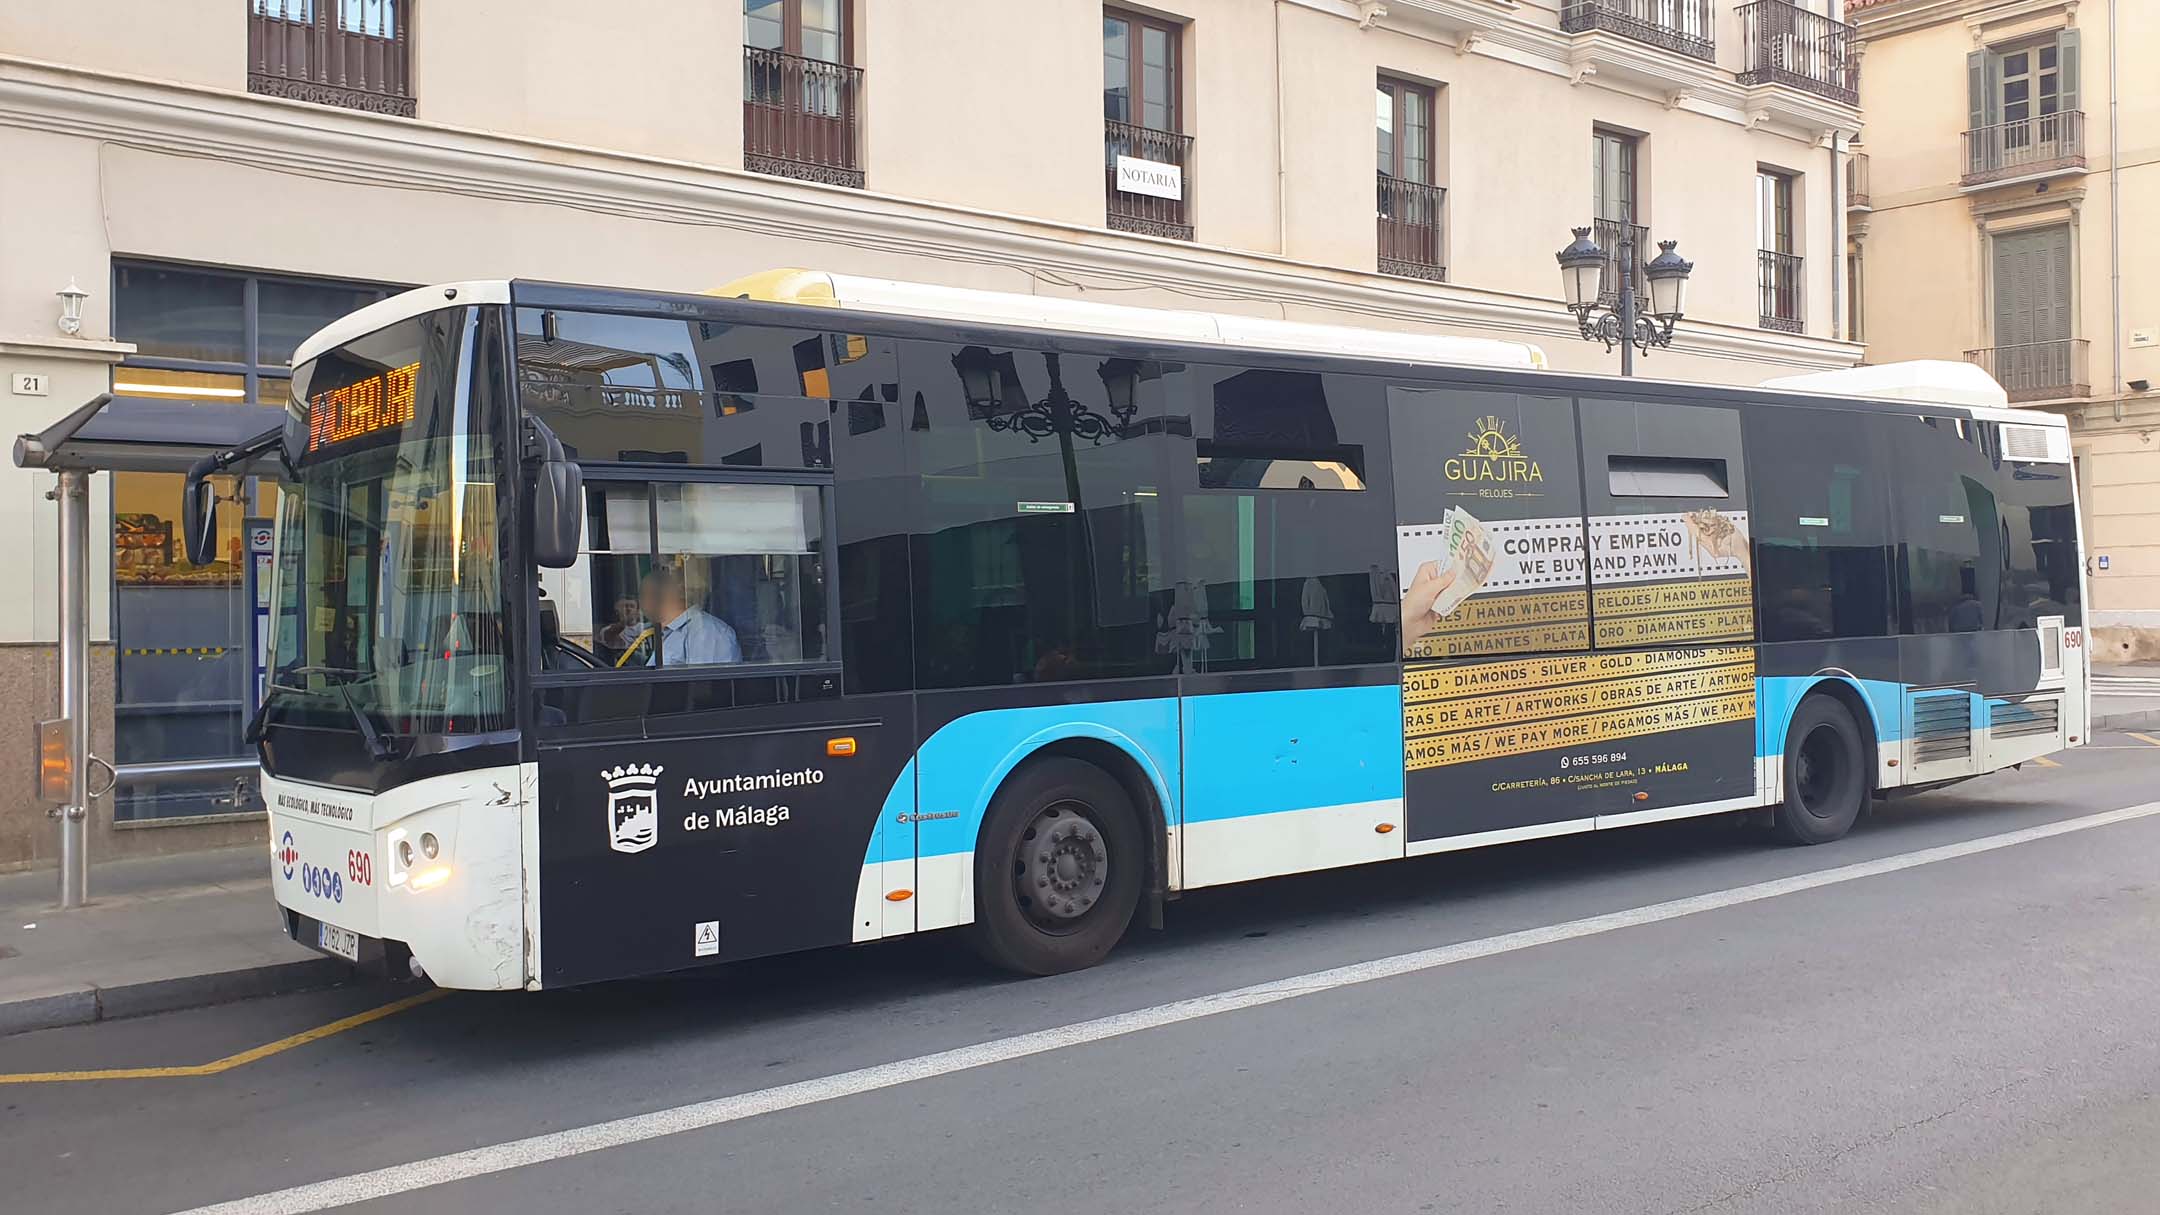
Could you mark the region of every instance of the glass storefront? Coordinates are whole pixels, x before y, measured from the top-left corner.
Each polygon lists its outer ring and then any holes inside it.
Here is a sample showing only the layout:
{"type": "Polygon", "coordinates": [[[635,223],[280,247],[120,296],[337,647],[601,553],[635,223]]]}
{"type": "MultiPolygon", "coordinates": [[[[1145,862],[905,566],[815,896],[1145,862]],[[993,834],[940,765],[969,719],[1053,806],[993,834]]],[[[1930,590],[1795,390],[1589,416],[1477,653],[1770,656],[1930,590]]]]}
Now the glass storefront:
{"type": "MultiPolygon", "coordinates": [[[[246,758],[242,732],[256,702],[255,655],[249,651],[258,607],[267,604],[268,585],[257,586],[251,602],[245,522],[276,517],[280,499],[275,483],[222,478],[218,559],[199,567],[187,561],[178,525],[183,477],[171,474],[115,473],[111,477],[113,529],[113,628],[117,652],[115,759],[125,777],[115,799],[116,818],[134,820],[228,813],[240,809],[232,773],[159,771],[183,763],[246,758]]],[[[116,263],[112,311],[116,339],[137,344],[137,353],[112,374],[116,394],[201,401],[282,403],[290,388],[287,361],[299,342],[329,321],[389,295],[395,288],[146,263],[116,263]]]]}

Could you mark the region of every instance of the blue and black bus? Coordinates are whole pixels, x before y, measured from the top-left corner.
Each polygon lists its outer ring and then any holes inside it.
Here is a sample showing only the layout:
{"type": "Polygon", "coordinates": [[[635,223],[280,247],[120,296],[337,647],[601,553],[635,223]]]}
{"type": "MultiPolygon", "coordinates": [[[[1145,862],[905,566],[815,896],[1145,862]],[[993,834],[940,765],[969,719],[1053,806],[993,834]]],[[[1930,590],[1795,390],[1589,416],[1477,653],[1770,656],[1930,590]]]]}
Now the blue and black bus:
{"type": "MultiPolygon", "coordinates": [[[[1048,974],[1088,965],[1184,891],[1284,874],[1699,815],[1751,812],[1798,844],[1838,839],[1877,796],[1970,778],[2079,743],[2088,722],[2077,501],[2063,422],[1989,404],[1989,384],[1947,380],[1935,400],[1704,386],[1551,373],[1533,348],[1006,297],[796,273],[705,296],[508,281],[431,286],[370,306],[319,333],[297,352],[286,426],[198,470],[249,458],[276,467],[280,489],[267,697],[256,722],[277,897],[292,935],[315,948],[473,989],[554,987],[957,927],[1009,969],[1048,974]]],[[[215,508],[191,485],[191,537],[215,508]]]]}

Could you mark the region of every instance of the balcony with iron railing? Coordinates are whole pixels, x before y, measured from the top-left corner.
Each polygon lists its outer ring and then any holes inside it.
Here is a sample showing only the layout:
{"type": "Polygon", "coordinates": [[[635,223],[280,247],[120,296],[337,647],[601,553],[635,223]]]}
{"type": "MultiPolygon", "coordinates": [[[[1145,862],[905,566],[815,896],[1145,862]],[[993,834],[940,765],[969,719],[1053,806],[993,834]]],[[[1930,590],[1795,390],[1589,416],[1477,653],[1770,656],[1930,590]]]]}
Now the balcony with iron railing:
{"type": "Polygon", "coordinates": [[[788,54],[774,49],[744,48],[744,167],[753,172],[860,189],[864,184],[860,143],[860,105],[863,69],[854,66],[788,54]]]}
{"type": "Polygon", "coordinates": [[[1600,277],[1599,306],[1609,310],[1617,306],[1619,296],[1621,247],[1623,237],[1627,237],[1632,247],[1633,281],[1638,300],[1647,301],[1647,280],[1642,271],[1647,260],[1648,230],[1646,226],[1605,219],[1595,219],[1593,223],[1593,239],[1605,254],[1605,265],[1600,277]]]}
{"type": "Polygon", "coordinates": [[[1782,0],[1756,0],[1739,8],[1744,44],[1743,69],[1737,80],[1743,85],[1773,84],[1787,86],[1850,106],[1857,106],[1857,38],[1853,26],[1782,0]]]}
{"type": "Polygon", "coordinates": [[[262,95],[404,117],[416,114],[409,35],[413,0],[247,0],[247,91],[262,95]]]}
{"type": "Polygon", "coordinates": [[[2001,384],[2011,401],[2081,398],[2090,395],[2089,340],[2072,338],[1966,350],[1964,359],[1983,368],[2001,384]]]}
{"type": "Polygon", "coordinates": [[[1847,161],[1846,194],[1847,209],[1871,209],[1870,163],[1868,153],[1854,152],[1847,161]]]}
{"type": "Polygon", "coordinates": [[[1561,13],[1561,29],[1569,34],[1603,30],[1707,62],[1715,62],[1713,0],[1566,0],[1561,13]]]}
{"type": "Polygon", "coordinates": [[[1963,136],[1964,156],[1961,186],[1968,188],[1991,185],[2010,180],[2031,180],[2063,173],[2082,173],[2086,167],[2082,111],[2063,111],[1966,131],[1963,136]]]}
{"type": "Polygon", "coordinates": [[[1439,281],[1446,279],[1444,234],[1445,188],[1378,173],[1377,185],[1378,272],[1385,274],[1439,281]]]}
{"type": "Polygon", "coordinates": [[[1804,333],[1804,259],[1799,255],[1758,249],[1759,320],[1761,328],[1792,333],[1804,333]]]}
{"type": "Polygon", "coordinates": [[[1193,136],[1112,120],[1105,120],[1106,223],[1112,229],[1187,241],[1195,239],[1190,207],[1193,184],[1193,136]],[[1126,160],[1132,176],[1121,182],[1120,159],[1126,160]]]}

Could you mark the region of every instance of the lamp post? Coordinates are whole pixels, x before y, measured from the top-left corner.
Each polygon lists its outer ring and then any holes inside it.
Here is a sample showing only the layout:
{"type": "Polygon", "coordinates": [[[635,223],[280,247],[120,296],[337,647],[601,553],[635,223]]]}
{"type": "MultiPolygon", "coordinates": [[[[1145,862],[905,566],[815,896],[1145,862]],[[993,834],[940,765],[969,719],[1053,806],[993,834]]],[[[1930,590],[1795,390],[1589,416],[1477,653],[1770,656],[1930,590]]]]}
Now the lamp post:
{"type": "Polygon", "coordinates": [[[1650,298],[1648,314],[1641,313],[1634,286],[1634,238],[1624,225],[1620,228],[1617,258],[1610,264],[1619,277],[1614,309],[1599,311],[1600,284],[1608,267],[1607,252],[1595,243],[1589,227],[1573,228],[1574,241],[1556,255],[1562,273],[1565,302],[1576,316],[1583,339],[1603,342],[1609,352],[1617,345],[1621,351],[1621,375],[1632,376],[1635,351],[1647,355],[1652,347],[1670,347],[1676,323],[1684,316],[1684,293],[1693,264],[1675,253],[1676,241],[1659,241],[1660,253],[1643,268],[1650,298]]]}

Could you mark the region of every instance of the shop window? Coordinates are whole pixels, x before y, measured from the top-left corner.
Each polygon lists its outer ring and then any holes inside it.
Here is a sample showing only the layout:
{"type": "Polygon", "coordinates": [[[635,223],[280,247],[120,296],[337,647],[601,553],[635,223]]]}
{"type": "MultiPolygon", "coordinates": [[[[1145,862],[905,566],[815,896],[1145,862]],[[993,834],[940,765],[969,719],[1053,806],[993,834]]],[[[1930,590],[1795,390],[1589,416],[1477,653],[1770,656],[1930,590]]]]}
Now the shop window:
{"type": "MultiPolygon", "coordinates": [[[[116,656],[115,761],[131,772],[116,797],[116,816],[125,819],[240,811],[232,773],[157,777],[156,764],[224,758],[243,771],[249,753],[240,733],[259,696],[252,649],[258,614],[246,596],[257,559],[240,553],[244,522],[275,517],[277,490],[271,482],[222,482],[220,559],[200,568],[187,563],[178,532],[181,477],[117,472],[112,478],[114,605],[116,656]]],[[[138,348],[112,375],[114,392],[163,399],[229,404],[255,401],[281,405],[290,391],[288,359],[300,340],[340,317],[390,294],[384,286],[122,261],[113,266],[113,336],[138,348]]]]}

